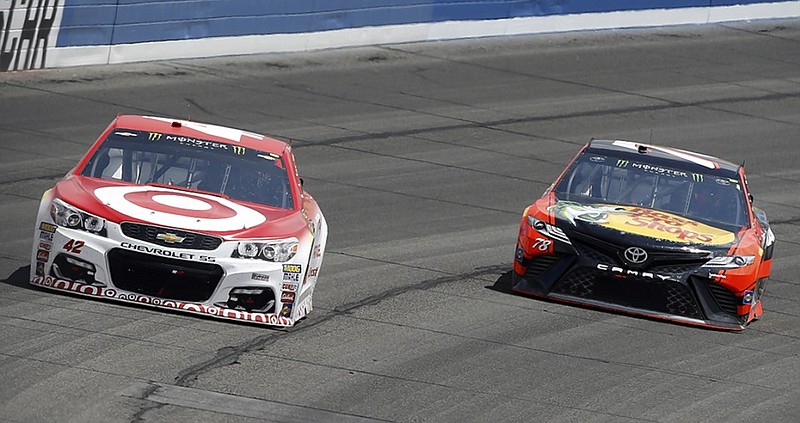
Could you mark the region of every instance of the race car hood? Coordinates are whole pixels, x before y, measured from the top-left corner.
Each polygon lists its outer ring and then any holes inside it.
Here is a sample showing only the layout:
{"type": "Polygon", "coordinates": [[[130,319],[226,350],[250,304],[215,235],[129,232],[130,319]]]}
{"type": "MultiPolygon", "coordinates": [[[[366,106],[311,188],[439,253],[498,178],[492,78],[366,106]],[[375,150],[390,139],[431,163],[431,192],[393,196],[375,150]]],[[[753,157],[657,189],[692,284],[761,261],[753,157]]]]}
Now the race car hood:
{"type": "Polygon", "coordinates": [[[242,238],[291,236],[306,227],[306,221],[299,212],[232,200],[224,197],[196,191],[191,191],[159,186],[129,184],[75,175],[71,175],[58,182],[53,192],[54,196],[82,210],[115,223],[120,223],[124,221],[142,223],[213,234],[231,239],[242,238]]]}
{"type": "Polygon", "coordinates": [[[662,211],[640,207],[609,204],[584,204],[568,201],[558,201],[546,209],[548,213],[555,217],[556,225],[568,233],[575,232],[594,236],[620,245],[624,244],[678,249],[697,248],[705,250],[726,249],[737,241],[737,236],[732,232],[684,217],[662,211]]]}

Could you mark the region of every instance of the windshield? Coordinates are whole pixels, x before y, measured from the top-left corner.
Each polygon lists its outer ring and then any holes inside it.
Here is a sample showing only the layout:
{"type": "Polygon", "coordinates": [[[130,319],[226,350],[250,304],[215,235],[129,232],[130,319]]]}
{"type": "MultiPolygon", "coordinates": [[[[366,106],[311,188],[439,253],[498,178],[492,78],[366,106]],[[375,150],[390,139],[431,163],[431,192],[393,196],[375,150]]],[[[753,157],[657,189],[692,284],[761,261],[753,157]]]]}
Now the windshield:
{"type": "Polygon", "coordinates": [[[713,225],[740,228],[747,223],[747,212],[745,198],[739,180],[702,173],[698,173],[594,153],[584,153],[573,163],[555,188],[555,193],[558,198],[587,204],[600,203],[627,205],[635,205],[668,212],[713,225]]]}
{"type": "Polygon", "coordinates": [[[289,209],[294,207],[292,192],[283,159],[280,155],[263,152],[235,145],[166,134],[123,129],[113,131],[101,145],[81,172],[85,176],[141,184],[159,184],[209,192],[224,195],[232,199],[289,209]]]}

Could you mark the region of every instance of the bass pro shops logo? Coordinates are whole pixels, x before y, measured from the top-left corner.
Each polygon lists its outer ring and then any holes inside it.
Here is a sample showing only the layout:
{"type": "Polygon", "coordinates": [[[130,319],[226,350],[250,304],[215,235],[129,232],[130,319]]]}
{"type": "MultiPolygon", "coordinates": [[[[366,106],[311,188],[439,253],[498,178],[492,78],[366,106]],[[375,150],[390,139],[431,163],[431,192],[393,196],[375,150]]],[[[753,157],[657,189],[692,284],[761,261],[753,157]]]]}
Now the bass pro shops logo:
{"type": "Polygon", "coordinates": [[[61,19],[62,0],[0,0],[0,71],[8,71],[44,68],[46,63],[46,55],[48,47],[55,45],[58,31],[52,29],[58,27],[57,22],[61,19]]]}

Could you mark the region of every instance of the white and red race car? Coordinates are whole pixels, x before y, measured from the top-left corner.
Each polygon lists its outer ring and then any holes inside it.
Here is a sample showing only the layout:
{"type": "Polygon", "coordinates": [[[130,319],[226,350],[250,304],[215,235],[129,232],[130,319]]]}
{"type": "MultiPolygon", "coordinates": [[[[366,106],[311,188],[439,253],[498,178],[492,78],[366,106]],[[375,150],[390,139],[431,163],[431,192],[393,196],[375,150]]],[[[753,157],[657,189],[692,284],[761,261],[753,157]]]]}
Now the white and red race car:
{"type": "Polygon", "coordinates": [[[119,116],[111,123],[76,166],[44,194],[38,211],[32,252],[31,281],[33,285],[95,297],[275,326],[291,326],[312,310],[312,296],[323,259],[327,236],[327,224],[315,200],[303,189],[290,144],[264,136],[231,128],[167,118],[140,116],[119,116]]]}

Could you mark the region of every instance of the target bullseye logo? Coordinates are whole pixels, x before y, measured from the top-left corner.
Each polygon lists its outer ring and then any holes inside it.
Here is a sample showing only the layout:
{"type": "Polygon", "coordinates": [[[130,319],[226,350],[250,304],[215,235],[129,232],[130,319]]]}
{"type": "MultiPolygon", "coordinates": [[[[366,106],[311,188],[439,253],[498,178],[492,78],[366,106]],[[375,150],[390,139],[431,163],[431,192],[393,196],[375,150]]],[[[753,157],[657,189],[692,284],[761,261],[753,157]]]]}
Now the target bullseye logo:
{"type": "Polygon", "coordinates": [[[123,196],[125,200],[132,204],[149,210],[153,210],[165,213],[197,218],[214,219],[223,219],[233,217],[237,215],[236,211],[218,201],[223,199],[214,199],[213,202],[206,199],[199,198],[192,194],[166,194],[156,191],[152,191],[149,187],[147,191],[128,192],[123,196]]]}
{"type": "Polygon", "coordinates": [[[266,221],[266,217],[259,212],[226,199],[199,193],[186,193],[161,187],[141,186],[128,186],[126,187],[106,187],[95,189],[94,194],[100,201],[119,212],[131,217],[152,223],[167,225],[189,230],[204,230],[220,232],[250,228],[266,221]]]}
{"type": "Polygon", "coordinates": [[[208,210],[212,208],[212,205],[204,201],[188,197],[184,195],[165,194],[151,195],[151,200],[164,205],[180,208],[195,210],[208,210]]]}

